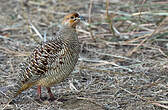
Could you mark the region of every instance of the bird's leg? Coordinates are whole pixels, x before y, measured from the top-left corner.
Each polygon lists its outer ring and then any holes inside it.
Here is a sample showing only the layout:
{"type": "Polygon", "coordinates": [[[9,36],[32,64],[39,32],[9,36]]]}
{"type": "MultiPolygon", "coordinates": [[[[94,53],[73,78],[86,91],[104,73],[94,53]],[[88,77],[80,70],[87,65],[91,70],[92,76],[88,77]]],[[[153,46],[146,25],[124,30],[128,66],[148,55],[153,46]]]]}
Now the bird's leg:
{"type": "Polygon", "coordinates": [[[38,99],[41,100],[41,86],[39,84],[37,88],[38,99]]]}
{"type": "Polygon", "coordinates": [[[54,96],[51,91],[50,87],[46,87],[49,95],[50,97],[49,101],[50,100],[52,101],[55,100],[54,96]]]}

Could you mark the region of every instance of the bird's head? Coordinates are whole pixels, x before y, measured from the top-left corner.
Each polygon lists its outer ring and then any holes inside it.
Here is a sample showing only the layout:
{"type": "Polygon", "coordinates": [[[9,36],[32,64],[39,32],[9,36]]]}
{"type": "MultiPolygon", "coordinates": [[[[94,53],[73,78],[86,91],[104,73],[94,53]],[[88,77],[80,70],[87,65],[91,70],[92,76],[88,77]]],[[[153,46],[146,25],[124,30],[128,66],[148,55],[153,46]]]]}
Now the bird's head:
{"type": "Polygon", "coordinates": [[[62,24],[63,26],[67,26],[70,27],[75,28],[76,26],[80,21],[80,20],[84,20],[84,18],[77,13],[71,13],[65,16],[63,21],[62,24]]]}

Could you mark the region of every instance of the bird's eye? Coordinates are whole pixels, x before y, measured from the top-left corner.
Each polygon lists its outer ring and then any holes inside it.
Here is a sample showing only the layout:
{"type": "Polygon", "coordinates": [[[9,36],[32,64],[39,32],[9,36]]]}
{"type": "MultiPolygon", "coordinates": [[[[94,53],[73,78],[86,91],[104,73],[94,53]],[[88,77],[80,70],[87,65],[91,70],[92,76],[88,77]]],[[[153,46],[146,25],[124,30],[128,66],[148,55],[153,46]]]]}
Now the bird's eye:
{"type": "Polygon", "coordinates": [[[74,16],[71,16],[71,19],[74,19],[74,16]]]}

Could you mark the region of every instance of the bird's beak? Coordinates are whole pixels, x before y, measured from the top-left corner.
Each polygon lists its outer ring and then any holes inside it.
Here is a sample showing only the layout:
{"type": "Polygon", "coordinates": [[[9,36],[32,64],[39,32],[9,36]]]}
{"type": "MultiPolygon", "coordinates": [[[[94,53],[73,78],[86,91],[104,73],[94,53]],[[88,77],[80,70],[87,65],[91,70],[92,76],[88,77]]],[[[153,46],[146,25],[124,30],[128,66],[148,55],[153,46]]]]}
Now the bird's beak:
{"type": "Polygon", "coordinates": [[[83,16],[79,16],[79,19],[83,21],[85,21],[84,17],[83,16]]]}

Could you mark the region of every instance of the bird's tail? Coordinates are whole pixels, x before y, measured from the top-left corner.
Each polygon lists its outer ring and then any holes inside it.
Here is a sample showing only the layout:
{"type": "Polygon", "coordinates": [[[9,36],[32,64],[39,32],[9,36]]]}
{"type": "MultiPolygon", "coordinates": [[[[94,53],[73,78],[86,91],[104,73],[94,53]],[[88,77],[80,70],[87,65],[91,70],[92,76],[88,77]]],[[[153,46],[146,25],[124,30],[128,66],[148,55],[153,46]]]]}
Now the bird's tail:
{"type": "Polygon", "coordinates": [[[34,83],[30,83],[22,84],[21,81],[17,81],[17,83],[12,85],[13,86],[10,86],[4,87],[0,89],[2,93],[3,92],[9,100],[12,100],[20,94],[25,90],[33,86],[34,83]]]}
{"type": "Polygon", "coordinates": [[[25,90],[33,86],[34,84],[35,83],[30,83],[22,84],[21,81],[18,81],[17,83],[12,86],[2,87],[0,89],[1,93],[2,91],[8,99],[8,101],[6,105],[3,107],[6,108],[9,104],[10,103],[15,99],[13,98],[15,98],[25,90]]]}
{"type": "Polygon", "coordinates": [[[12,85],[7,88],[7,92],[4,94],[6,94],[8,98],[12,99],[16,97],[18,95],[16,95],[18,91],[18,89],[19,91],[22,86],[21,82],[17,81],[18,82],[12,85]]]}

